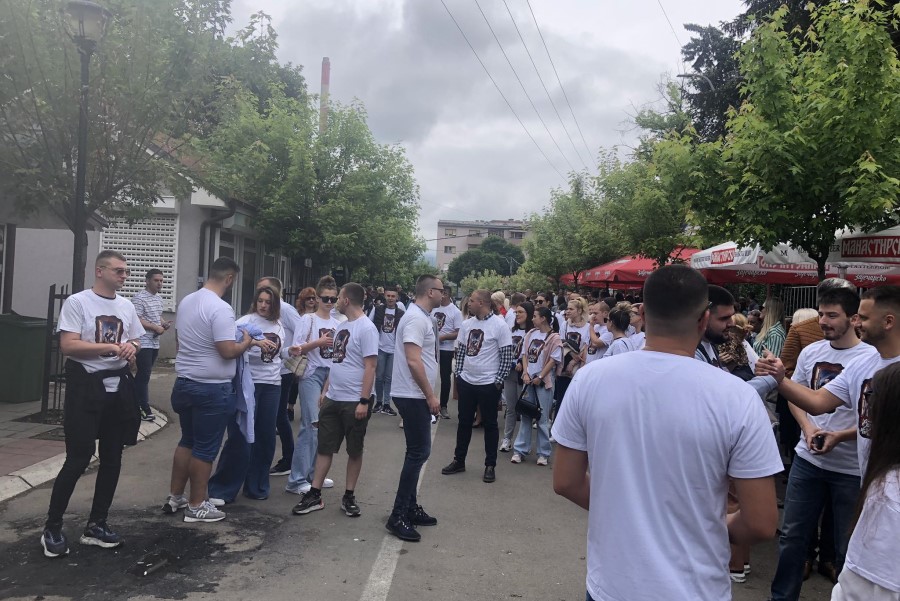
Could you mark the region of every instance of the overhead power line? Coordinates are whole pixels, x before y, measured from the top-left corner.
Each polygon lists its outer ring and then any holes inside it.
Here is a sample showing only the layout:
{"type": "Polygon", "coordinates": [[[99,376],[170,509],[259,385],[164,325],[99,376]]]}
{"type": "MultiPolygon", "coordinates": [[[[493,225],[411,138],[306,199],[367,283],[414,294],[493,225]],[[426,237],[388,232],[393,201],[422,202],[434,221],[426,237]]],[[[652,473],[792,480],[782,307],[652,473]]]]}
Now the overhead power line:
{"type": "Polygon", "coordinates": [[[563,181],[567,180],[546,154],[529,131],[510,103],[471,43],[463,30],[455,18],[444,0],[440,0],[442,4],[478,61],[504,101],[531,141],[548,163],[557,173],[563,181]]]}
{"type": "Polygon", "coordinates": [[[482,9],[478,0],[474,0],[477,7],[495,40],[500,48],[502,53],[535,113],[557,149],[573,172],[577,171],[564,153],[541,115],[518,74],[486,15],[482,9]]]}
{"type": "Polygon", "coordinates": [[[586,169],[590,169],[578,150],[571,135],[566,126],[533,58],[526,42],[508,5],[507,0],[503,0],[504,5],[514,26],[519,38],[523,45],[533,67],[537,75],[551,105],[571,144],[574,151],[586,169]]]}
{"type": "Polygon", "coordinates": [[[554,72],[557,81],[562,91],[567,104],[569,108],[578,131],[589,157],[593,156],[589,146],[586,141],[579,123],[578,122],[564,87],[558,73],[543,35],[542,34],[529,0],[525,0],[530,12],[544,48],[554,72]]]}

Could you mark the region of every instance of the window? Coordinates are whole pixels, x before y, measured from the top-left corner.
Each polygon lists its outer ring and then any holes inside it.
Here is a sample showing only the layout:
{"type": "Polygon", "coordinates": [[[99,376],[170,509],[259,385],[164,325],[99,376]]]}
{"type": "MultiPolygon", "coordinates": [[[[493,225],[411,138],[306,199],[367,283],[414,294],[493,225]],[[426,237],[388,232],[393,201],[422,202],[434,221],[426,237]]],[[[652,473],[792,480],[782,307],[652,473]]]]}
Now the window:
{"type": "Polygon", "coordinates": [[[444,254],[455,254],[456,252],[456,247],[454,246],[445,246],[444,249],[444,254]]]}
{"type": "Polygon", "coordinates": [[[510,239],[523,239],[525,235],[525,232],[519,231],[511,231],[510,234],[510,239]]]}
{"type": "Polygon", "coordinates": [[[445,228],[444,232],[445,236],[451,236],[455,237],[456,235],[456,229],[454,228],[445,228]]]}
{"type": "Polygon", "coordinates": [[[470,236],[474,236],[479,237],[482,235],[482,231],[478,229],[469,229],[468,234],[470,236]]]}
{"type": "Polygon", "coordinates": [[[468,250],[472,250],[477,248],[480,246],[477,244],[468,244],[468,250]]]}
{"type": "Polygon", "coordinates": [[[488,236],[493,236],[501,238],[504,238],[504,230],[497,228],[490,228],[488,231],[488,236]]]}

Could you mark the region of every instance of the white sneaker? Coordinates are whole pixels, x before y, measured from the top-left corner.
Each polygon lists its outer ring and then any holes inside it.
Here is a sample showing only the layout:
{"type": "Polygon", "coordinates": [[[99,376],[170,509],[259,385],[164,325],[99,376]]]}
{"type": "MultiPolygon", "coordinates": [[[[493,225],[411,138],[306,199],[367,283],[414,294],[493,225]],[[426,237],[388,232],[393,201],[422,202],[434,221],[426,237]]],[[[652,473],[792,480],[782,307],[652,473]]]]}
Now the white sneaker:
{"type": "Polygon", "coordinates": [[[537,429],[537,422],[533,422],[532,425],[532,429],[537,429]]]}
{"type": "Polygon", "coordinates": [[[536,461],[537,466],[546,466],[548,465],[548,461],[547,457],[541,456],[539,456],[536,461]]]}
{"type": "Polygon", "coordinates": [[[555,438],[551,435],[549,438],[549,442],[552,443],[556,443],[556,442],[555,438]]]}
{"type": "Polygon", "coordinates": [[[225,505],[226,503],[224,499],[211,497],[207,500],[215,507],[221,507],[225,505]]]}
{"type": "Polygon", "coordinates": [[[511,458],[510,461],[511,463],[518,464],[522,462],[522,455],[518,453],[514,453],[511,458]]]}
{"type": "Polygon", "coordinates": [[[404,428],[404,423],[402,417],[399,422],[399,428],[404,428]]]}
{"type": "Polygon", "coordinates": [[[437,417],[433,415],[431,417],[431,425],[433,425],[437,423],[437,417]]]}
{"type": "Polygon", "coordinates": [[[334,482],[332,479],[326,478],[325,477],[324,482],[322,488],[324,489],[329,488],[333,488],[334,486],[334,482]]]}
{"type": "Polygon", "coordinates": [[[499,450],[501,452],[509,452],[511,449],[511,440],[508,438],[504,438],[501,443],[499,450]]]}
{"type": "Polygon", "coordinates": [[[747,574],[742,571],[740,572],[730,572],[730,578],[733,583],[745,583],[747,580],[747,574]]]}

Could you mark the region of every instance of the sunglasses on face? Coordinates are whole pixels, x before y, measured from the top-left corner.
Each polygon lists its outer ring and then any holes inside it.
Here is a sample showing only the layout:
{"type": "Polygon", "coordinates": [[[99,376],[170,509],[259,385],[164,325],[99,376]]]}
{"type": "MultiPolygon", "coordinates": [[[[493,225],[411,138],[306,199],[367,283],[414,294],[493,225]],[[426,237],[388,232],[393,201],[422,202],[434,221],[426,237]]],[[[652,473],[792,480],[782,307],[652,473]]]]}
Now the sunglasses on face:
{"type": "Polygon", "coordinates": [[[339,297],[333,296],[322,296],[318,298],[322,302],[326,304],[333,304],[337,302],[338,298],[339,297]]]}
{"type": "Polygon", "coordinates": [[[130,269],[124,268],[114,268],[106,266],[101,266],[101,269],[106,269],[115,272],[119,276],[125,275],[126,277],[131,275],[130,269]]]}

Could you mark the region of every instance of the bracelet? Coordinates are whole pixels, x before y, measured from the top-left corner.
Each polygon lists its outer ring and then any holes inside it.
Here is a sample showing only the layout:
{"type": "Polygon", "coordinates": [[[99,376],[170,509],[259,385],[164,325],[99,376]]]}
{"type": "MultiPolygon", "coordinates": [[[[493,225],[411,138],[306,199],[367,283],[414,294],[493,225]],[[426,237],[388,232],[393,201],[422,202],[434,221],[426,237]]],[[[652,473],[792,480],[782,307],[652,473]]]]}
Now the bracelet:
{"type": "Polygon", "coordinates": [[[140,351],[141,349],[140,345],[134,341],[132,339],[131,341],[127,341],[137,350],[135,351],[140,351]]]}

